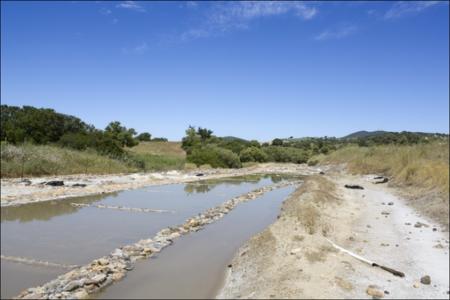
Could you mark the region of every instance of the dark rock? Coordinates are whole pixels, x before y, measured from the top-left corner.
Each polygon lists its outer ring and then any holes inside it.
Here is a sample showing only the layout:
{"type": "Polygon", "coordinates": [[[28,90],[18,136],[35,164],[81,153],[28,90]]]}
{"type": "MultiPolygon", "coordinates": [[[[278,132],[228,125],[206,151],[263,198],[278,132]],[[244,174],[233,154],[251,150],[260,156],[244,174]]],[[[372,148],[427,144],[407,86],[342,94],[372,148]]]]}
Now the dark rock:
{"type": "Polygon", "coordinates": [[[382,179],[385,177],[383,176],[378,176],[374,177],[375,180],[382,179]]]}
{"type": "Polygon", "coordinates": [[[87,185],[88,184],[76,183],[71,186],[73,187],[86,187],[87,185]]]}
{"type": "Polygon", "coordinates": [[[346,183],[345,188],[352,189],[359,189],[363,190],[365,188],[361,187],[363,186],[351,184],[347,184],[346,183]]]}
{"type": "Polygon", "coordinates": [[[228,268],[232,268],[232,264],[230,264],[229,263],[228,268]]]}
{"type": "Polygon", "coordinates": [[[437,231],[437,228],[434,228],[431,230],[436,231],[437,231]]]}
{"type": "Polygon", "coordinates": [[[321,175],[325,175],[325,172],[321,171],[318,173],[321,175]]]}
{"type": "Polygon", "coordinates": [[[387,204],[391,206],[395,204],[393,202],[389,202],[389,203],[387,204]]]}
{"type": "Polygon", "coordinates": [[[200,176],[204,176],[204,173],[197,173],[195,176],[202,177],[200,176]]]}
{"type": "Polygon", "coordinates": [[[45,182],[45,185],[56,186],[62,186],[64,185],[64,181],[54,180],[55,181],[51,181],[45,182]]]}
{"type": "Polygon", "coordinates": [[[386,177],[383,178],[383,179],[379,181],[376,181],[373,183],[377,184],[381,184],[386,183],[390,180],[386,177]]]}
{"type": "Polygon", "coordinates": [[[426,276],[421,277],[420,282],[423,284],[427,285],[431,284],[431,279],[429,275],[424,275],[426,276]]]}
{"type": "Polygon", "coordinates": [[[419,228],[424,227],[428,227],[430,226],[426,224],[421,222],[416,222],[414,226],[414,227],[419,228]]]}
{"type": "Polygon", "coordinates": [[[388,294],[389,296],[390,292],[386,290],[384,292],[387,296],[388,294]]]}
{"type": "Polygon", "coordinates": [[[25,185],[27,185],[27,186],[32,184],[32,182],[28,179],[23,179],[19,182],[22,183],[25,185]]]}

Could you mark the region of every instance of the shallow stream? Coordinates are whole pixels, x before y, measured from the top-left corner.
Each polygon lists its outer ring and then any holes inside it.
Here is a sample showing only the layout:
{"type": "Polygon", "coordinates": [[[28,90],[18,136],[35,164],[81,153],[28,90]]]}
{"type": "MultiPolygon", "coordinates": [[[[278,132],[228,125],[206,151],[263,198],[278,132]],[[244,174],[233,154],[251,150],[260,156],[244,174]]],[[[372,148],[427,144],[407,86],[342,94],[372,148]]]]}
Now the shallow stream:
{"type": "MultiPolygon", "coordinates": [[[[57,263],[82,265],[111,252],[115,248],[135,242],[143,238],[150,238],[160,230],[165,227],[183,223],[186,219],[236,196],[249,192],[260,187],[272,184],[286,178],[276,175],[261,175],[211,180],[188,184],[178,184],[150,187],[104,195],[57,200],[11,207],[1,208],[1,254],[6,256],[23,257],[57,263]],[[75,203],[115,206],[119,205],[128,207],[170,210],[174,213],[133,212],[93,207],[75,207],[70,204],[75,203]]],[[[214,297],[221,285],[227,266],[237,249],[248,239],[272,223],[278,214],[281,203],[294,188],[287,187],[266,193],[262,197],[239,205],[225,217],[201,230],[178,239],[174,244],[150,259],[138,262],[135,269],[127,274],[123,280],[109,287],[96,297],[101,298],[203,298],[214,297]]],[[[62,268],[21,264],[1,259],[1,298],[9,298],[18,294],[21,290],[44,283],[68,271],[62,268]]]]}

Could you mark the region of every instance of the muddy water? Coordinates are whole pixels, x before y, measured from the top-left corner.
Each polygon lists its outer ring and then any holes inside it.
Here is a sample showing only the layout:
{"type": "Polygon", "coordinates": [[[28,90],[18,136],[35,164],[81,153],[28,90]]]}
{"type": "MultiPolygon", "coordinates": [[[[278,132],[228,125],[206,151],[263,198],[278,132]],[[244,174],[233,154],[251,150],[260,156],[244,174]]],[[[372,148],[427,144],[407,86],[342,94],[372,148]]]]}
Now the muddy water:
{"type": "Polygon", "coordinates": [[[238,248],[253,235],[261,231],[275,220],[283,200],[293,191],[294,187],[288,187],[270,192],[254,201],[240,204],[229,214],[224,218],[208,226],[202,231],[183,237],[157,256],[145,261],[138,263],[134,271],[129,273],[125,279],[105,290],[98,298],[106,299],[121,298],[135,299],[144,298],[154,298],[158,299],[169,298],[191,298],[195,299],[206,298],[214,298],[221,287],[226,270],[238,248]]]}
{"type": "MultiPolygon", "coordinates": [[[[187,218],[236,196],[283,179],[277,176],[252,176],[244,178],[231,178],[191,184],[180,184],[152,187],[121,192],[107,195],[84,197],[30,204],[14,207],[1,208],[1,255],[16,256],[67,264],[83,264],[109,253],[115,248],[135,242],[140,239],[151,237],[162,228],[184,222],[187,218]],[[171,214],[130,212],[90,207],[73,207],[70,203],[100,204],[171,210],[176,212],[171,214]]],[[[23,265],[1,260],[1,298],[13,297],[23,289],[43,283],[68,270],[30,265],[23,265]]]]}

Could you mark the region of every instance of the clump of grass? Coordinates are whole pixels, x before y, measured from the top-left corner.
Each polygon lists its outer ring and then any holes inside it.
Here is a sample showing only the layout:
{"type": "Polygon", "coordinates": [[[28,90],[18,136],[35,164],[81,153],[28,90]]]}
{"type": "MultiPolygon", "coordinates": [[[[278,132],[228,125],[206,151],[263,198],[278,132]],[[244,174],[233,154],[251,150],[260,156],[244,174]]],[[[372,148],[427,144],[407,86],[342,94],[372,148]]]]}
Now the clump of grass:
{"type": "Polygon", "coordinates": [[[122,161],[109,158],[109,157],[100,155],[93,150],[80,151],[48,145],[41,145],[25,144],[17,146],[3,142],[1,144],[1,177],[14,177],[33,176],[56,175],[79,174],[84,173],[95,174],[124,173],[137,171],[135,168],[122,161]]]}
{"type": "Polygon", "coordinates": [[[441,142],[434,142],[436,143],[399,146],[400,145],[391,145],[367,147],[350,146],[338,150],[321,159],[321,163],[346,163],[349,171],[355,174],[383,174],[392,177],[398,185],[413,186],[423,189],[439,189],[442,193],[449,194],[449,144],[441,142]]]}

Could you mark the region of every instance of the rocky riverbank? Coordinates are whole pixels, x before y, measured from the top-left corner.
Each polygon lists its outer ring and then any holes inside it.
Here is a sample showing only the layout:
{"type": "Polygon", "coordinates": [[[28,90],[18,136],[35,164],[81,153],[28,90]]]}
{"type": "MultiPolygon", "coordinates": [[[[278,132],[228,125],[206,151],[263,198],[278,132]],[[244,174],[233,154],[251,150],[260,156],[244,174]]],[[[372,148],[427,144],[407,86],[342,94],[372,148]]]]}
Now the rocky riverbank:
{"type": "Polygon", "coordinates": [[[213,169],[189,171],[175,171],[152,173],[120,174],[114,175],[84,175],[86,174],[52,177],[42,177],[23,179],[1,179],[1,206],[11,206],[58,199],[108,193],[124,190],[140,188],[146,186],[194,182],[227,177],[242,176],[256,174],[295,174],[308,175],[317,174],[325,168],[310,167],[304,164],[300,165],[296,164],[288,164],[266,163],[247,168],[237,169],[213,169]]]}
{"type": "Polygon", "coordinates": [[[190,218],[183,224],[177,226],[165,228],[160,231],[151,239],[144,239],[134,244],[115,249],[111,254],[95,260],[87,265],[76,268],[41,286],[28,289],[19,294],[16,298],[23,299],[45,299],[64,298],[79,299],[86,298],[125,276],[128,271],[132,270],[136,260],[148,258],[161,251],[166,247],[172,244],[174,240],[183,235],[200,230],[205,226],[222,218],[240,203],[255,199],[270,191],[291,185],[299,184],[299,181],[283,181],[273,185],[263,187],[242,195],[233,198],[194,217],[190,218]]]}

